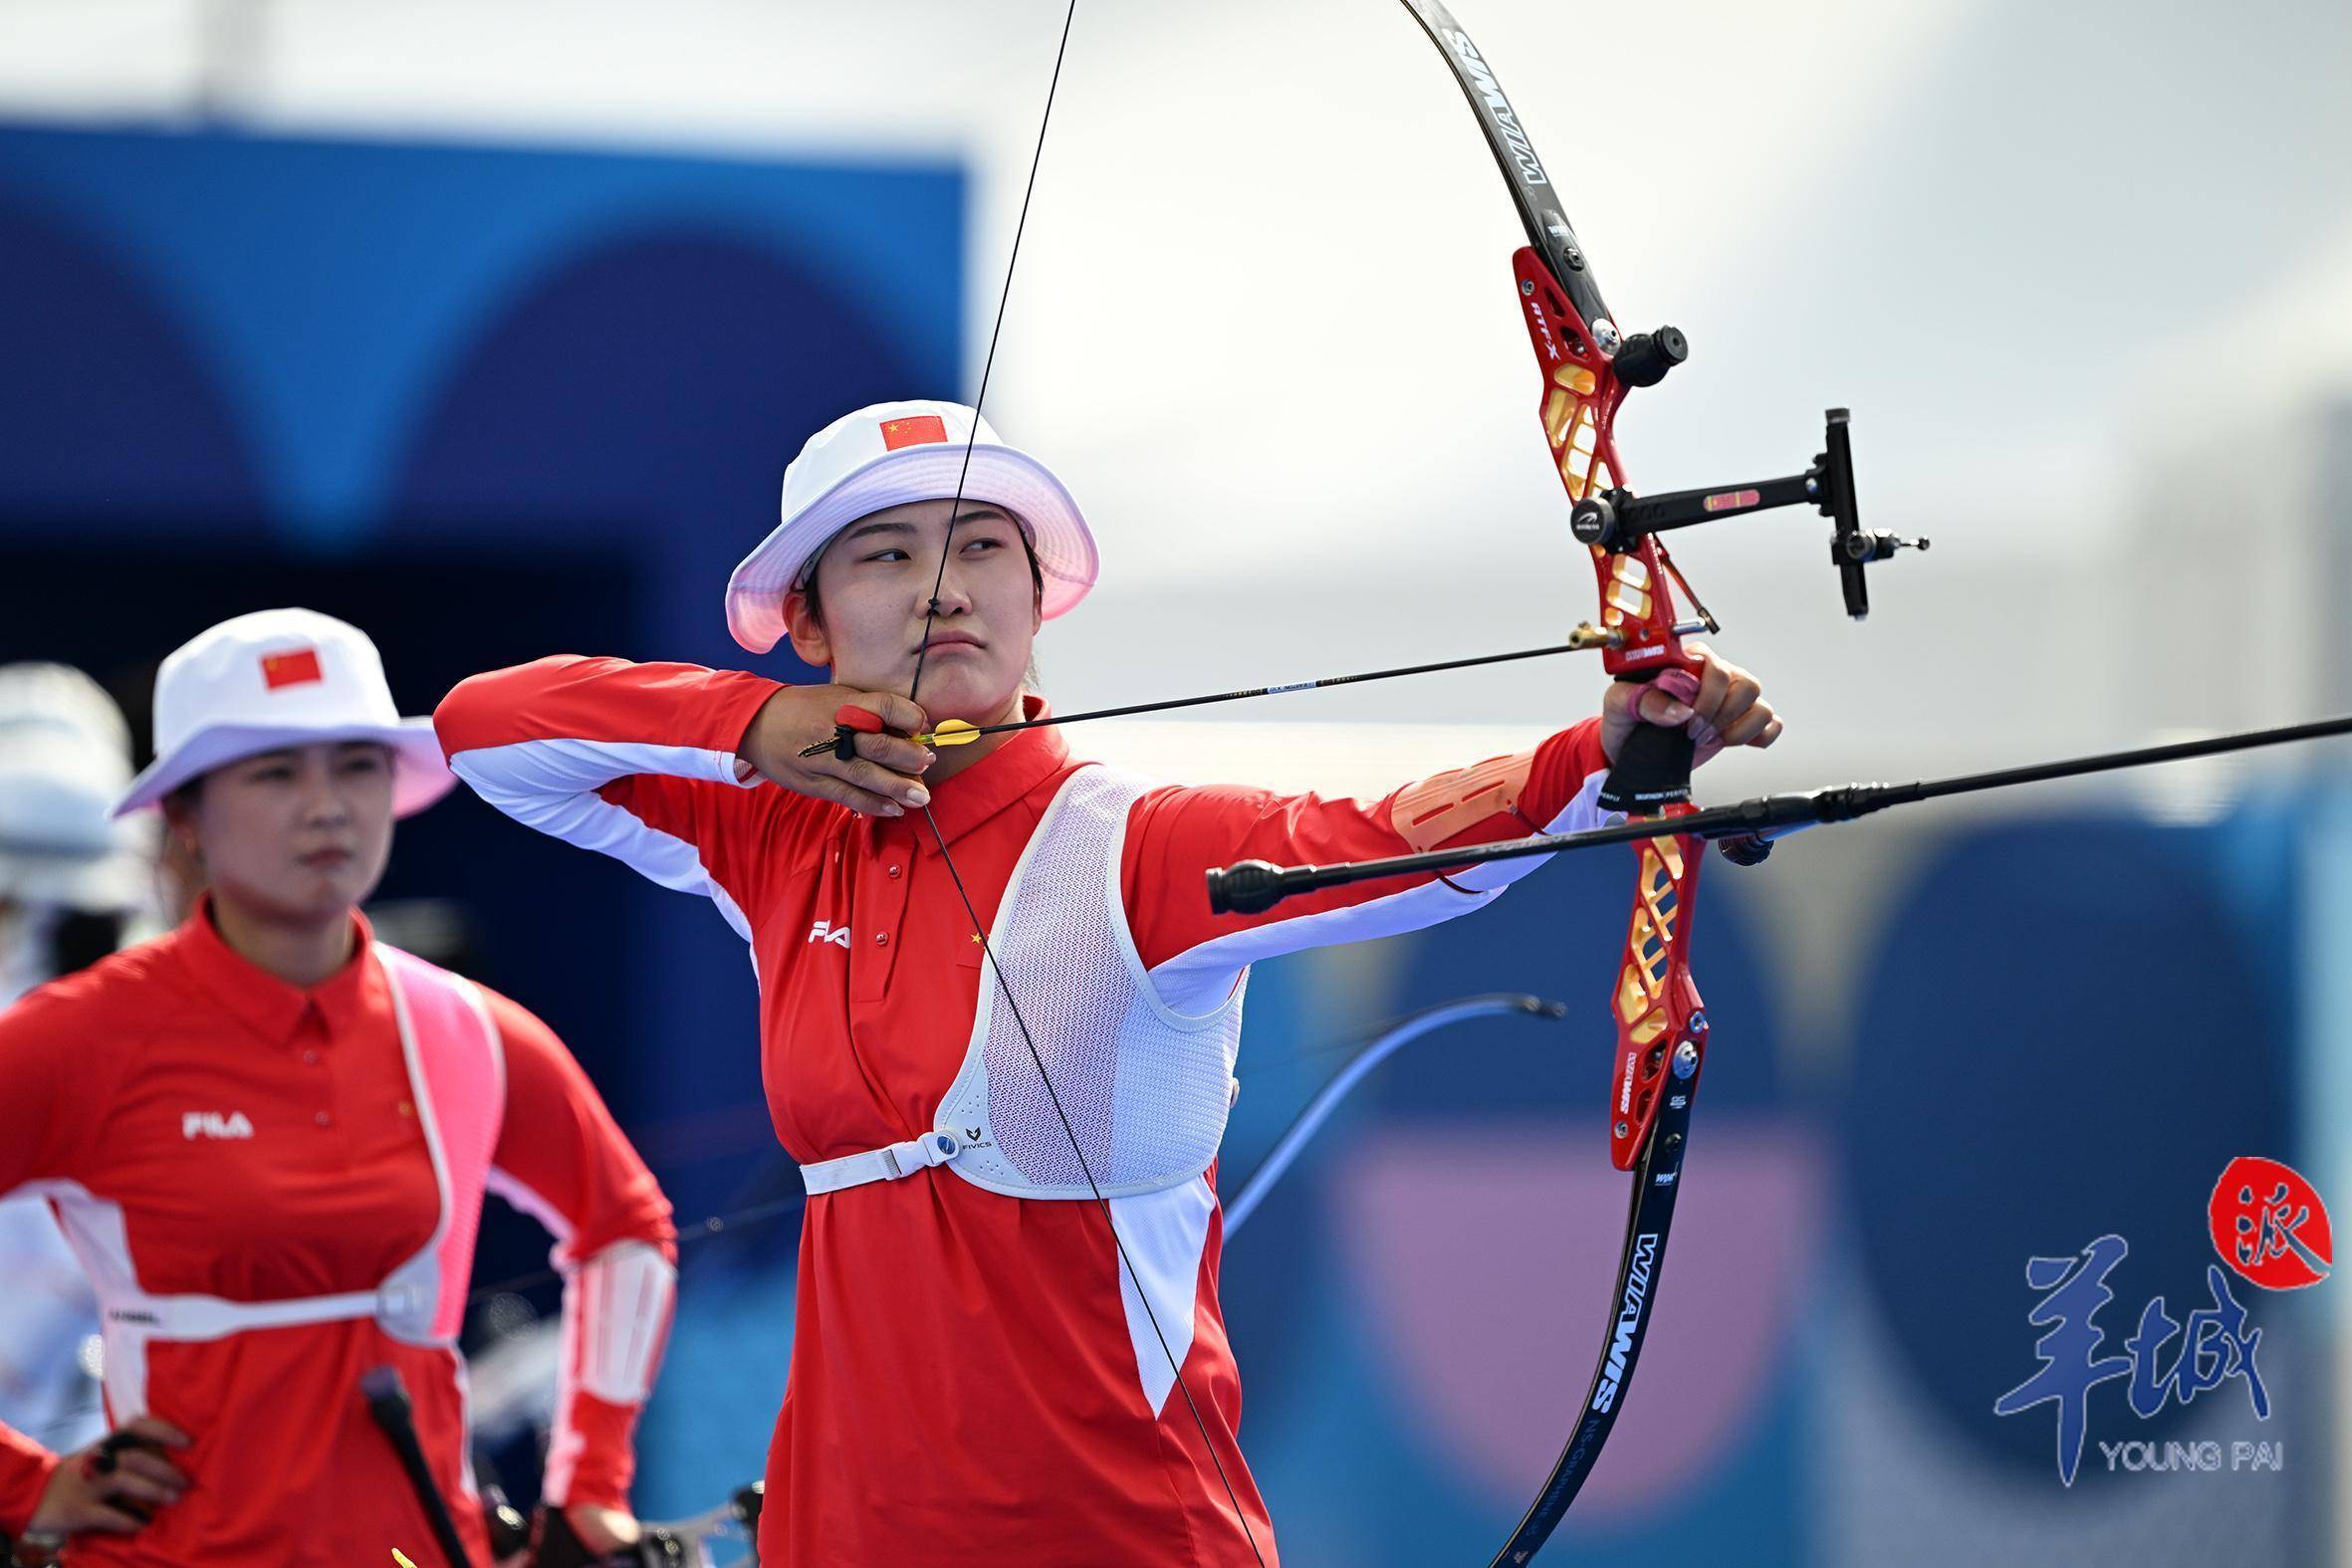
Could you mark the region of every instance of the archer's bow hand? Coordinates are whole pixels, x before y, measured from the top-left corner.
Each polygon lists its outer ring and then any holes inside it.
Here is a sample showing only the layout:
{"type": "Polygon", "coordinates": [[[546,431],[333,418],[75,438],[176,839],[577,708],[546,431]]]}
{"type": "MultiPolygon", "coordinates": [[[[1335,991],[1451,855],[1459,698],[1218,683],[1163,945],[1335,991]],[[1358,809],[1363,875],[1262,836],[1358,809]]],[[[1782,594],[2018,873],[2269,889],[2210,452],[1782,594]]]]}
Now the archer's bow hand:
{"type": "Polygon", "coordinates": [[[921,708],[901,695],[828,685],[780,689],[760,708],[738,745],[738,776],[747,781],[756,775],[795,792],[836,802],[865,815],[895,816],[928,803],[929,794],[919,781],[934,754],[906,736],[924,729],[929,721],[921,708]]]}
{"type": "Polygon", "coordinates": [[[1784,725],[1762,695],[1762,685],[1750,672],[1723,659],[1703,643],[1689,642],[1683,648],[1700,663],[1697,673],[1671,669],[1645,684],[1627,681],[1613,684],[1603,699],[1601,738],[1604,754],[1613,762],[1637,723],[1683,728],[1695,742],[1694,766],[1705,763],[1725,747],[1768,747],[1778,740],[1784,725]]]}

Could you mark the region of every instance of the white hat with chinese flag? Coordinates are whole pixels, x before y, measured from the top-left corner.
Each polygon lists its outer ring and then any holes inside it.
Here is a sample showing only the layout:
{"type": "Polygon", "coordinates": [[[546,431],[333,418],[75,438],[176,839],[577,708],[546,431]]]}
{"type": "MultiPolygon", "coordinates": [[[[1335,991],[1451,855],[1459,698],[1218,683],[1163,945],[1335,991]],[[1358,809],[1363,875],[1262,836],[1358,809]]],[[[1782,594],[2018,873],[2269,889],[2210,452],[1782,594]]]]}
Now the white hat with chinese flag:
{"type": "Polygon", "coordinates": [[[1097,579],[1098,556],[1092,537],[1070,494],[1043,463],[1004,442],[974,408],[944,401],[912,400],[869,405],[837,419],[810,438],[784,475],[780,523],[735,568],[726,591],[726,613],[731,633],[748,650],[764,654],[787,634],[780,602],[785,591],[801,582],[824,547],[847,526],[880,510],[913,501],[965,499],[1000,507],[1020,523],[1038,560],[1042,580],[1041,614],[1050,619],[1075,606],[1097,579]]]}
{"type": "Polygon", "coordinates": [[[399,717],[390,694],[377,648],[361,630],[333,617],[304,608],[280,608],[241,615],[211,627],[167,655],[158,669],[153,704],[154,759],[113,808],[118,816],[152,805],[188,781],[247,757],[287,748],[330,742],[373,741],[391,748],[394,767],[393,813],[403,818],[432,804],[455,784],[427,717],[399,717]]]}

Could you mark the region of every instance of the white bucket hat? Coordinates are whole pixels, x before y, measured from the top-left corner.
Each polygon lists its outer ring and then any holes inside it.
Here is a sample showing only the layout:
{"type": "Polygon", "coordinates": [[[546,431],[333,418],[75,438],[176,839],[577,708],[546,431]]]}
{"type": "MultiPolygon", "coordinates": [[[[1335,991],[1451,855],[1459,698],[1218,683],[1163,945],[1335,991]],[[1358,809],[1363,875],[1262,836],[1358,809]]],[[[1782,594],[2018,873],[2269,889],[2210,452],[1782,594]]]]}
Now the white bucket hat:
{"type": "Polygon", "coordinates": [[[952,499],[961,496],[1003,508],[1021,523],[1038,558],[1043,580],[1041,614],[1050,619],[1075,606],[1095,582],[1099,559],[1091,534],[1069,493],[1042,462],[1004,443],[974,409],[950,402],[915,400],[873,404],[838,418],[811,438],[784,474],[780,524],[734,569],[725,594],[728,625],[737,642],[754,653],[765,653],[787,634],[780,599],[839,532],[859,519],[904,502],[952,499]]]}
{"type": "Polygon", "coordinates": [[[114,807],[116,816],[146,807],[192,779],[241,759],[282,748],[337,741],[376,741],[391,747],[394,761],[393,814],[403,818],[432,804],[455,784],[427,718],[401,718],[393,705],[376,647],[364,633],[341,620],[305,608],[285,608],[248,613],[214,625],[169,654],[158,669],[153,706],[155,758],[114,807]]]}

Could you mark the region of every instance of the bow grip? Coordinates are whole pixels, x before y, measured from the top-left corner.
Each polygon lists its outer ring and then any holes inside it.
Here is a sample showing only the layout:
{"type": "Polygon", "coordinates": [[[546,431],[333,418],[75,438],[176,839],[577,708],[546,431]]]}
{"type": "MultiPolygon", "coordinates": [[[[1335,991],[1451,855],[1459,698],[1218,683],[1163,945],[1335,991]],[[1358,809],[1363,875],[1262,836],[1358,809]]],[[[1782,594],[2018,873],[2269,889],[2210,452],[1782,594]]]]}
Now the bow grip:
{"type": "Polygon", "coordinates": [[[1656,816],[1668,805],[1690,801],[1695,741],[1683,729],[1643,723],[1625,740],[1597,797],[1603,810],[1631,816],[1656,816]]]}
{"type": "MultiPolygon", "coordinates": [[[[1695,742],[1684,727],[1638,722],[1620,748],[1597,798],[1603,810],[1631,816],[1655,816],[1672,804],[1690,802],[1695,742]]],[[[1663,671],[1619,678],[1628,682],[1657,683],[1660,690],[1685,702],[1696,691],[1686,671],[1663,671]],[[1680,675],[1682,679],[1671,684],[1661,677],[1680,675]]]]}

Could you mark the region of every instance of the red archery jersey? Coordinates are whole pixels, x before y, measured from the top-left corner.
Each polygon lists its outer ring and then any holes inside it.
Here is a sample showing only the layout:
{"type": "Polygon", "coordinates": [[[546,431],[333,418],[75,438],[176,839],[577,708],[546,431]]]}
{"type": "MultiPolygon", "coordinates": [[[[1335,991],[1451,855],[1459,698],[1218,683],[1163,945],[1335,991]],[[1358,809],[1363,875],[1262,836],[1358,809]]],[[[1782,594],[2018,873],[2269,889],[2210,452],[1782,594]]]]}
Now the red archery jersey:
{"type": "MultiPolygon", "coordinates": [[[[1137,1337],[1104,1216],[1092,1203],[1007,1198],[938,1168],[813,1198],[803,1218],[790,1380],[770,1451],[760,1552],[768,1568],[859,1568],[951,1558],[965,1568],[1100,1568],[1108,1563],[1234,1568],[1257,1563],[1217,1471],[1229,1478],[1267,1565],[1277,1561],[1266,1509],[1237,1446],[1241,1387],[1216,1295],[1221,1243],[1210,1174],[1198,1181],[1206,1231],[1158,1256],[1146,1208],[1119,1223],[1150,1273],[1180,1272],[1184,1312],[1170,1330],[1214,1459],[1184,1403],[1137,1337]]],[[[965,1055],[983,976],[983,948],[921,816],[877,820],[741,776],[737,745],[777,682],[691,666],[557,656],[467,680],[442,703],[435,721],[454,768],[488,801],[534,827],[618,857],[662,885],[706,895],[752,950],[758,972],[763,1079],[778,1139],[801,1164],[865,1152],[927,1131],[965,1055]]],[[[1490,867],[1481,879],[1399,879],[1322,892],[1251,918],[1209,915],[1202,873],[1239,858],[1327,863],[1427,847],[1434,821],[1446,842],[1471,842],[1598,821],[1591,799],[1603,767],[1595,722],[1577,726],[1529,753],[1367,803],[1235,787],[1150,789],[1130,809],[1118,877],[1133,945],[1163,1003],[1182,1013],[1215,1008],[1256,958],[1412,929],[1481,906],[1501,884],[1538,862],[1490,867]],[[1409,795],[1413,837],[1390,818],[1409,795]]],[[[1027,730],[933,789],[933,812],[982,923],[992,923],[1019,856],[1074,764],[1058,729],[1027,730]]]]}
{"type": "MultiPolygon", "coordinates": [[[[0,1196],[23,1186],[72,1184],[121,1209],[128,1260],[145,1292],[263,1303],[373,1289],[434,1235],[442,1205],[404,1062],[387,979],[368,955],[368,922],[354,913],[360,949],[339,973],[305,992],[252,965],[222,942],[203,903],[179,929],[33,992],[0,1016],[0,1196]]],[[[146,1410],[192,1437],[172,1457],[192,1484],[137,1534],[76,1536],[65,1562],[137,1568],[385,1564],[395,1544],[424,1566],[441,1562],[416,1497],[358,1391],[362,1371],[386,1363],[401,1371],[421,1442],[478,1563],[488,1547],[467,1477],[464,1364],[454,1350],[404,1343],[362,1318],[248,1330],[207,1342],[152,1341],[146,1348],[146,1410]]],[[[482,990],[503,1047],[507,1101],[491,1179],[558,1228],[567,1264],[633,1239],[675,1258],[669,1206],[577,1063],[550,1029],[518,1004],[482,990]]],[[[578,1456],[566,1500],[626,1506],[635,1409],[580,1390],[569,1365],[559,1447],[578,1456]]],[[[36,1443],[0,1425],[0,1528],[22,1530],[57,1460],[36,1443]]],[[[588,1299],[577,1310],[619,1319],[629,1306],[588,1299]]],[[[598,1339],[597,1325],[573,1323],[575,1344],[598,1339]]],[[[663,1323],[603,1325],[657,1335],[667,1326],[663,1323]]]]}

